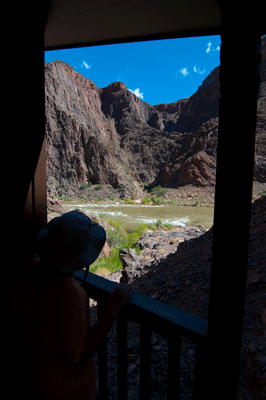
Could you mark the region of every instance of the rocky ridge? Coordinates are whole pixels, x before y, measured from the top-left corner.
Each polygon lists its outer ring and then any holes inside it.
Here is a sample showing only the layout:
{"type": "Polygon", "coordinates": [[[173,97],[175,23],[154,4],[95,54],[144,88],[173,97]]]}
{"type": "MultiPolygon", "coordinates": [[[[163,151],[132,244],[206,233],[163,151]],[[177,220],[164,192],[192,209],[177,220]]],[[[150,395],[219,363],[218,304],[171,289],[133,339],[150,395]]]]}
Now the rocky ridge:
{"type": "MultiPolygon", "coordinates": [[[[99,89],[91,80],[84,77],[64,62],[58,60],[45,65],[46,122],[45,126],[47,139],[47,181],[50,192],[62,196],[74,196],[82,185],[95,184],[110,185],[114,188],[126,187],[125,196],[137,195],[142,191],[144,182],[171,187],[178,187],[191,184],[200,187],[214,186],[215,180],[216,154],[218,131],[219,78],[219,67],[215,68],[206,78],[198,89],[191,97],[169,104],[151,105],[135,96],[122,82],[115,82],[105,88],[99,89]]],[[[258,109],[257,137],[254,179],[266,183],[266,94],[265,90],[266,80],[266,43],[262,44],[261,82],[258,109]]]]}

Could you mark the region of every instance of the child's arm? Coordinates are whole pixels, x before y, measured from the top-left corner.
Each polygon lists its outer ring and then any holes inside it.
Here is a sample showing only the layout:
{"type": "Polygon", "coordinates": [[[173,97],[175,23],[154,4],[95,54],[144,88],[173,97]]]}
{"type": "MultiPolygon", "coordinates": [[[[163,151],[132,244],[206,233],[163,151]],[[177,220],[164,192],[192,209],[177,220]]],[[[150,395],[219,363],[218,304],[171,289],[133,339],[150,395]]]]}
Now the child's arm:
{"type": "Polygon", "coordinates": [[[81,355],[79,363],[77,365],[81,366],[85,364],[96,352],[107,335],[116,319],[119,313],[125,305],[132,295],[132,289],[130,286],[123,284],[119,284],[114,288],[110,294],[109,303],[107,307],[93,327],[90,330],[84,340],[85,344],[85,351],[81,355]]]}

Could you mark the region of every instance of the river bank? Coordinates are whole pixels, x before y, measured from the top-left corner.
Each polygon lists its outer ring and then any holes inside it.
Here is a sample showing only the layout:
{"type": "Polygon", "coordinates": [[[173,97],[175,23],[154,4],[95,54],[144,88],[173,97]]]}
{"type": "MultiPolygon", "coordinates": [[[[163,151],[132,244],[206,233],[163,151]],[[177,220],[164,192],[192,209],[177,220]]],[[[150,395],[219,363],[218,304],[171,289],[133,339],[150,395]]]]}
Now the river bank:
{"type": "MultiPolygon", "coordinates": [[[[75,194],[73,197],[67,197],[61,194],[60,189],[55,193],[50,191],[48,186],[48,192],[56,196],[59,200],[66,201],[74,201],[87,203],[132,204],[170,205],[183,206],[210,207],[214,207],[215,187],[213,186],[199,187],[192,185],[187,185],[176,188],[169,188],[158,186],[154,188],[147,186],[139,186],[136,191],[134,197],[128,189],[121,184],[119,188],[115,189],[110,185],[93,184],[83,184],[75,194]]],[[[253,184],[253,201],[259,198],[266,193],[266,183],[262,183],[254,181],[253,184]]],[[[230,198],[230,193],[228,193],[229,202],[234,200],[230,198]]]]}
{"type": "Polygon", "coordinates": [[[134,204],[170,205],[189,206],[213,206],[214,202],[214,187],[210,186],[209,187],[201,188],[192,185],[188,185],[178,188],[164,188],[160,186],[151,189],[149,186],[142,188],[141,187],[136,192],[134,197],[127,190],[127,188],[123,187],[116,189],[108,185],[93,185],[80,190],[79,189],[78,198],[90,202],[114,202],[134,204]]]}

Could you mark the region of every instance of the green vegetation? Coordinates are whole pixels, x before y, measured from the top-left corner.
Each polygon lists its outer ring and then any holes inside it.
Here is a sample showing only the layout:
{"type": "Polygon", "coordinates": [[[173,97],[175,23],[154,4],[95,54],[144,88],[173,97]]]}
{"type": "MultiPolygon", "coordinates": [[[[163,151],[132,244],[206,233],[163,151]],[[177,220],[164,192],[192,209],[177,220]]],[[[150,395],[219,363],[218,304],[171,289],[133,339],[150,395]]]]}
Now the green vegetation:
{"type": "Polygon", "coordinates": [[[150,197],[152,198],[151,199],[154,205],[159,205],[166,204],[166,202],[160,197],[158,197],[154,195],[150,197]]]}
{"type": "Polygon", "coordinates": [[[99,217],[104,220],[105,220],[106,214],[106,213],[102,211],[102,212],[99,213],[99,217]]]}
{"type": "Polygon", "coordinates": [[[79,201],[84,202],[87,200],[87,197],[83,196],[78,195],[80,196],[78,196],[79,201]]]}
{"type": "Polygon", "coordinates": [[[142,204],[147,204],[152,203],[154,205],[160,205],[167,204],[165,203],[167,202],[160,197],[155,196],[157,195],[153,195],[150,197],[148,196],[143,199],[142,200],[142,204]]]}
{"type": "Polygon", "coordinates": [[[144,192],[151,192],[155,194],[155,192],[157,196],[160,197],[164,196],[169,190],[170,189],[163,189],[160,184],[152,189],[151,190],[151,186],[149,182],[145,182],[147,183],[144,183],[144,188],[145,188],[144,192]]]}
{"type": "Polygon", "coordinates": [[[60,200],[65,201],[74,201],[75,199],[74,197],[62,196],[61,197],[57,194],[53,195],[60,200]]]}
{"type": "Polygon", "coordinates": [[[87,183],[83,183],[80,187],[80,189],[84,189],[88,187],[92,186],[92,182],[85,182],[87,183]]]}
{"type": "Polygon", "coordinates": [[[142,198],[142,204],[146,204],[151,203],[151,198],[147,196],[147,198],[146,196],[143,200],[142,198]]]}
{"type": "Polygon", "coordinates": [[[149,183],[151,182],[146,181],[148,182],[144,182],[144,192],[146,192],[150,191],[151,184],[149,183]]]}
{"type": "Polygon", "coordinates": [[[157,219],[155,224],[157,228],[161,228],[162,226],[162,220],[159,218],[157,219]]]}
{"type": "Polygon", "coordinates": [[[133,199],[129,199],[125,197],[124,199],[123,199],[125,203],[130,204],[135,204],[135,199],[131,198],[133,199]]]}
{"type": "MultiPolygon", "coordinates": [[[[117,270],[122,268],[122,264],[119,258],[119,250],[123,248],[127,249],[134,248],[138,254],[140,250],[137,243],[140,238],[148,229],[154,230],[173,230],[173,224],[163,224],[161,219],[159,217],[154,224],[142,224],[133,230],[128,230],[123,222],[115,220],[108,220],[108,226],[110,226],[106,228],[107,237],[107,241],[112,250],[110,255],[104,256],[99,259],[90,267],[90,272],[96,273],[97,269],[101,270],[102,269],[107,270],[111,273],[117,270]]],[[[103,213],[99,215],[100,218],[105,219],[105,214],[103,213]]]]}
{"type": "Polygon", "coordinates": [[[109,220],[108,223],[110,227],[106,229],[108,243],[112,249],[111,254],[103,257],[94,263],[90,269],[91,272],[96,272],[97,268],[102,268],[107,269],[110,273],[114,272],[118,269],[122,269],[122,264],[119,258],[119,249],[123,248],[129,249],[135,247],[137,252],[139,250],[136,244],[138,240],[148,228],[147,224],[142,224],[131,232],[126,230],[124,224],[119,221],[109,220]]]}
{"type": "MultiPolygon", "coordinates": [[[[170,200],[166,203],[169,205],[176,205],[176,201],[173,199],[170,200]]],[[[177,205],[178,205],[178,204],[177,203],[177,205]]]]}

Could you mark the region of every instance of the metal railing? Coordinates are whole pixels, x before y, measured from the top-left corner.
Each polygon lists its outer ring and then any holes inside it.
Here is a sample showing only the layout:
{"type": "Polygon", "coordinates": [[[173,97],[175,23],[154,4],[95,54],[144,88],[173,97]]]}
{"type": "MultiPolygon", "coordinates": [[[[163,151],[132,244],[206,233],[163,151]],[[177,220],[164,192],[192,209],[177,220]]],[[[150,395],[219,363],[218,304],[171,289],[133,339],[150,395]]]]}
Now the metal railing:
{"type": "MultiPolygon", "coordinates": [[[[118,400],[127,400],[127,319],[137,322],[140,326],[140,400],[146,400],[150,399],[151,386],[151,332],[155,332],[168,339],[168,382],[167,399],[173,399],[177,400],[179,398],[180,376],[181,336],[191,339],[196,345],[195,364],[193,388],[193,399],[202,398],[204,356],[206,343],[207,331],[207,321],[151,298],[143,294],[134,291],[130,300],[117,320],[117,363],[118,385],[118,400]]],[[[109,295],[111,291],[117,284],[90,272],[83,286],[89,297],[97,301],[97,316],[99,317],[108,304],[109,295]]],[[[99,390],[100,400],[108,400],[108,377],[107,354],[107,338],[102,345],[98,352],[98,370],[99,390]]],[[[78,271],[74,275],[77,280],[81,281],[84,275],[84,271],[78,271]]]]}

